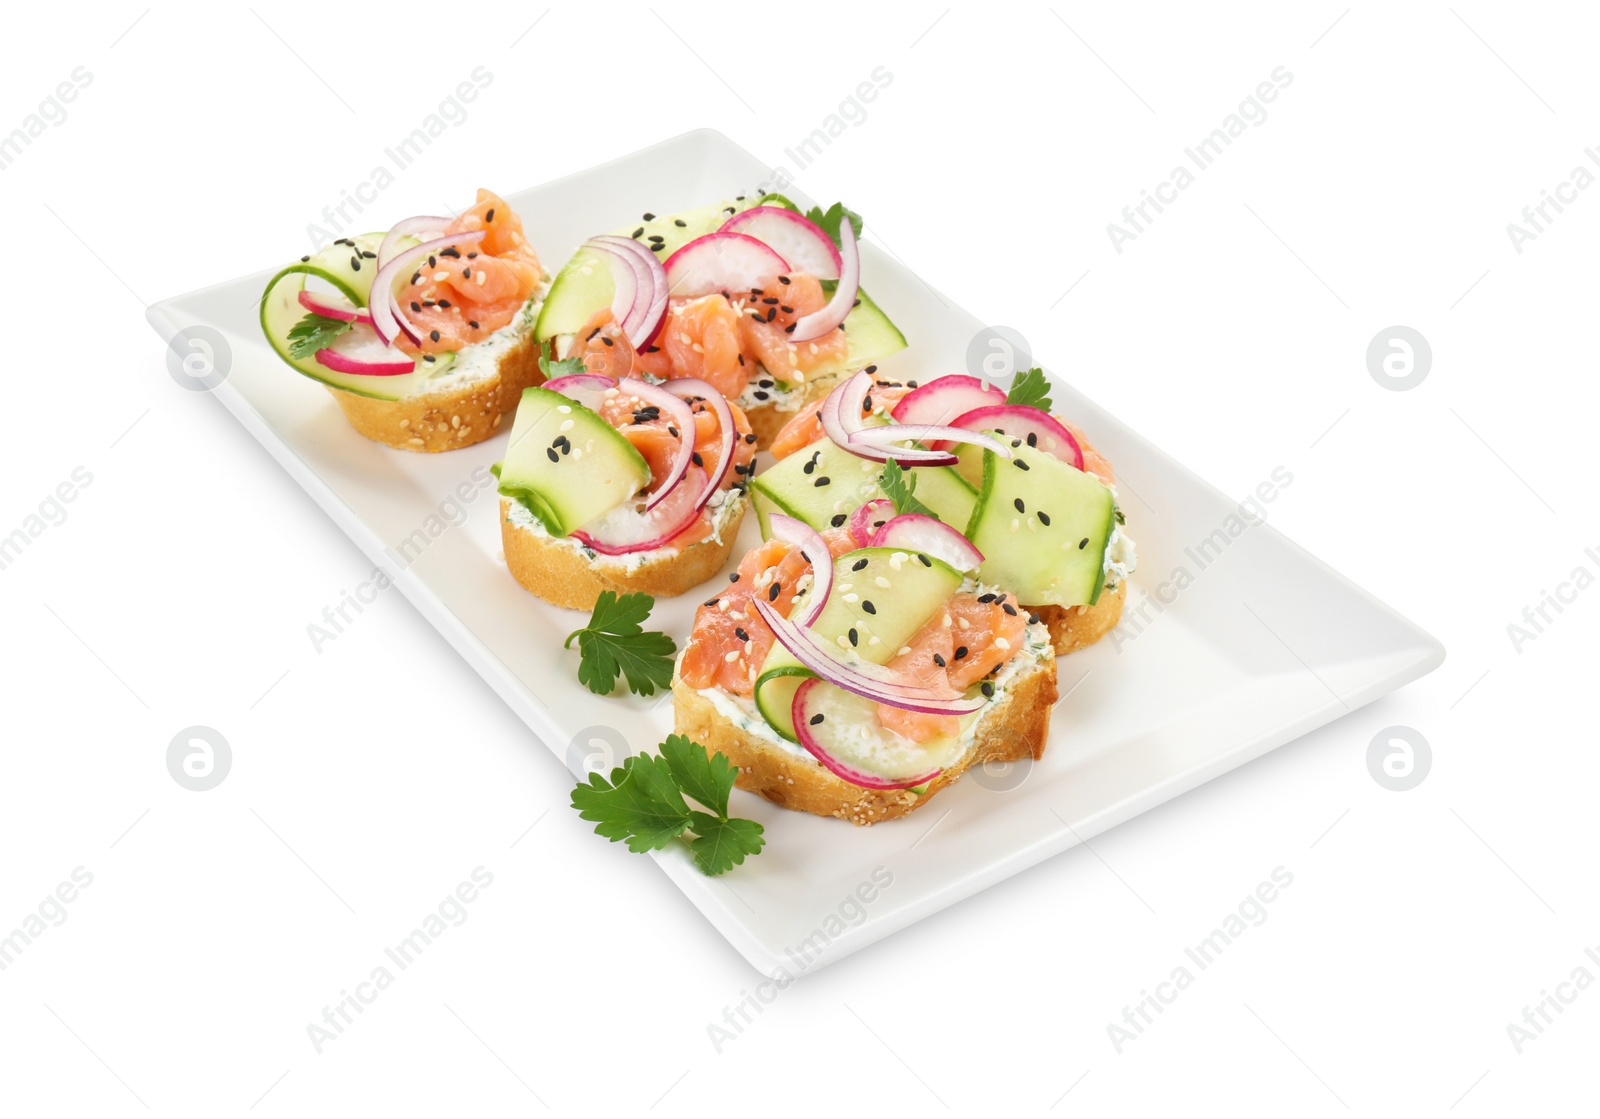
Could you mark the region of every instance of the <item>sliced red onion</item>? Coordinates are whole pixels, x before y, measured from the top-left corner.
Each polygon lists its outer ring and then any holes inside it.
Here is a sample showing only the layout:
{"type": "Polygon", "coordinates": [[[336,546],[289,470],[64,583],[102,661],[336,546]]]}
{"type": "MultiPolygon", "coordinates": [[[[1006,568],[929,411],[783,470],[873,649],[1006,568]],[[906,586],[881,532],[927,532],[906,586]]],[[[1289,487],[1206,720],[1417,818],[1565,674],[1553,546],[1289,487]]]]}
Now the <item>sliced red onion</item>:
{"type": "Polygon", "coordinates": [[[635,306],[636,318],[632,326],[624,329],[636,350],[649,345],[657,335],[665,321],[670,287],[664,267],[654,253],[634,239],[612,235],[603,235],[590,240],[595,247],[606,247],[628,256],[634,267],[636,283],[635,306]]]}
{"type": "Polygon", "coordinates": [[[666,546],[690,527],[702,513],[695,503],[695,496],[703,482],[703,471],[691,465],[681,484],[673,487],[667,498],[650,510],[640,511],[633,501],[628,501],[570,534],[595,551],[607,555],[622,555],[652,550],[666,546]]]}
{"type": "Polygon", "coordinates": [[[610,378],[597,374],[574,374],[547,381],[540,387],[562,394],[597,413],[608,395],[617,392],[617,383],[610,378]]]}
{"type": "MultiPolygon", "coordinates": [[[[992,431],[999,429],[1004,435],[1013,439],[1031,439],[1030,445],[1078,469],[1083,470],[1084,456],[1079,442],[1065,426],[1038,408],[1003,404],[977,408],[965,413],[952,422],[952,426],[974,431],[992,431]]],[[[934,447],[942,447],[950,445],[942,441],[934,447]]]]}
{"type": "Polygon", "coordinates": [[[372,318],[369,310],[356,306],[343,296],[332,292],[316,292],[303,288],[298,294],[298,301],[302,307],[315,314],[345,322],[357,322],[371,324],[372,318]]]}
{"type": "Polygon", "coordinates": [[[624,334],[629,334],[636,319],[636,295],[640,284],[635,271],[642,271],[642,265],[637,265],[632,256],[606,245],[590,244],[589,248],[603,255],[613,279],[614,292],[610,308],[612,317],[624,334]]]}
{"type": "MultiPolygon", "coordinates": [[[[440,216],[420,215],[402,220],[391,227],[380,244],[376,253],[374,267],[380,270],[388,263],[399,249],[402,240],[430,233],[440,237],[451,224],[453,219],[440,216]]],[[[392,289],[392,283],[386,294],[391,310],[401,330],[413,344],[421,345],[421,333],[412,327],[392,289]]],[[[374,292],[380,291],[374,282],[374,292]]],[[[386,295],[380,294],[377,298],[384,299],[386,295]]]]}
{"type": "Polygon", "coordinates": [[[889,520],[871,536],[870,546],[901,549],[911,553],[921,553],[943,561],[959,572],[977,571],[985,556],[959,531],[933,517],[922,514],[902,514],[889,520]]]}
{"type": "Polygon", "coordinates": [[[848,522],[848,530],[861,547],[866,547],[878,529],[896,515],[893,502],[885,498],[876,498],[857,508],[848,522]]]}
{"type": "Polygon", "coordinates": [[[859,457],[879,462],[893,461],[910,466],[924,465],[933,466],[951,465],[959,460],[952,452],[940,452],[919,448],[891,448],[856,439],[863,431],[891,429],[865,425],[862,409],[874,383],[870,375],[862,370],[837,386],[825,400],[818,414],[823,430],[837,445],[859,457]]]}
{"type": "Polygon", "coordinates": [[[941,376],[924,383],[901,398],[892,411],[894,421],[901,423],[949,424],[955,426],[965,426],[956,422],[957,417],[980,407],[1005,404],[1005,392],[976,377],[962,374],[941,376]]]}
{"type": "Polygon", "coordinates": [[[813,580],[807,605],[802,615],[791,619],[797,626],[810,627],[826,605],[833,584],[834,572],[833,557],[822,535],[803,521],[780,513],[771,513],[769,517],[773,537],[797,547],[811,565],[813,580]]]}
{"type": "Polygon", "coordinates": [[[471,232],[449,235],[422,243],[408,249],[401,250],[379,268],[373,282],[373,294],[369,301],[375,329],[385,343],[391,345],[402,329],[420,345],[420,337],[400,311],[397,299],[394,295],[395,281],[431,254],[453,245],[458,247],[482,241],[488,233],[484,229],[471,232]]]}
{"type": "Polygon", "coordinates": [[[785,207],[773,206],[758,206],[731,216],[721,227],[722,231],[742,233],[760,240],[789,262],[790,267],[823,280],[839,279],[841,267],[841,254],[827,233],[804,215],[785,207]]]}
{"type": "Polygon", "coordinates": [[[686,406],[689,398],[700,397],[717,416],[722,440],[722,446],[718,461],[708,473],[706,485],[697,502],[697,507],[703,507],[720,487],[733,463],[741,434],[738,430],[730,406],[720,392],[707,382],[697,378],[676,378],[664,382],[661,388],[686,400],[686,406]]]}
{"type": "Polygon", "coordinates": [[[417,362],[403,353],[397,353],[386,344],[370,325],[357,324],[341,335],[328,347],[316,351],[315,358],[318,363],[336,372],[373,376],[397,376],[413,372],[417,362]]]}
{"type": "MultiPolygon", "coordinates": [[[[673,296],[696,297],[724,291],[737,292],[760,286],[791,270],[787,262],[767,245],[753,237],[740,233],[719,231],[690,240],[670,256],[664,266],[670,292],[673,296]]],[[[792,340],[801,342],[797,328],[792,340]]]]}
{"type": "MultiPolygon", "coordinates": [[[[1004,458],[1012,458],[1012,449],[1004,442],[984,433],[951,426],[908,424],[888,424],[863,428],[850,435],[851,451],[857,445],[887,449],[896,443],[904,441],[929,442],[939,440],[949,443],[970,443],[991,451],[1004,458]]],[[[950,465],[960,460],[953,453],[946,451],[917,451],[914,458],[897,448],[890,451],[890,455],[900,461],[915,461],[917,465],[950,465]]]]}
{"type": "Polygon", "coordinates": [[[841,265],[837,286],[828,304],[821,309],[799,319],[789,336],[790,342],[799,343],[816,340],[842,324],[853,308],[859,291],[860,259],[853,225],[847,217],[840,223],[840,248],[841,265]]]}
{"type": "MultiPolygon", "coordinates": [[[[801,745],[831,772],[849,783],[868,789],[891,790],[920,786],[939,777],[942,771],[936,769],[900,779],[870,772],[846,757],[851,739],[860,734],[852,720],[850,732],[839,733],[838,711],[832,721],[824,720],[822,706],[829,696],[827,680],[807,679],[797,690],[791,705],[791,718],[801,745]]],[[[868,711],[859,712],[863,719],[873,718],[868,711]]]]}
{"type": "MultiPolygon", "coordinates": [[[[693,460],[696,441],[696,427],[692,411],[682,399],[662,388],[634,378],[624,378],[615,385],[619,391],[642,400],[664,412],[675,422],[681,436],[679,448],[667,475],[647,500],[646,513],[661,504],[684,477],[693,460]]],[[[694,507],[697,512],[702,503],[697,501],[694,507]]]]}
{"type": "Polygon", "coordinates": [[[939,715],[965,715],[982,709],[986,702],[982,697],[968,699],[950,689],[934,689],[908,684],[888,668],[868,662],[848,663],[840,659],[827,642],[816,633],[784,618],[766,601],[757,596],[750,600],[779,642],[805,666],[830,683],[868,699],[906,710],[939,715]]]}

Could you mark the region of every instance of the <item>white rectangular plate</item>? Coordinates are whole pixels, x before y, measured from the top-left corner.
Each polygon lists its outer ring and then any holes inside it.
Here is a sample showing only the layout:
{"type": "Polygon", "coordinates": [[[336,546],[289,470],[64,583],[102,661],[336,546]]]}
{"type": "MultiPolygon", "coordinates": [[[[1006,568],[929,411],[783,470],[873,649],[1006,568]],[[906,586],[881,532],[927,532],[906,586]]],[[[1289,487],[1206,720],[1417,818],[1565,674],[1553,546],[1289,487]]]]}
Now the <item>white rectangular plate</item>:
{"type": "MultiPolygon", "coordinates": [[[[781,809],[738,791],[734,811],[765,824],[767,850],[717,881],[703,877],[680,847],[658,854],[658,862],[722,934],[760,971],[793,976],[831,962],[1217,776],[1429,672],[1444,659],[1440,643],[1265,526],[1242,528],[1238,506],[1072,389],[1057,385],[1057,409],[1080,423],[1114,464],[1141,565],[1131,597],[1192,578],[1132,641],[1110,639],[1059,662],[1061,681],[1050,749],[1042,762],[1004,774],[970,774],[911,817],[867,829],[781,809]],[[858,925],[839,919],[839,906],[882,866],[892,870],[893,886],[876,894],[858,925]]],[[[411,454],[370,443],[351,430],[324,389],[284,367],[263,341],[253,305],[270,271],[156,303],[148,319],[165,340],[194,327],[220,332],[230,349],[226,376],[213,391],[254,435],[559,757],[581,769],[594,728],[615,728],[635,751],[651,747],[672,729],[670,700],[595,697],[576,682],[574,655],[560,646],[580,616],[548,606],[522,591],[502,566],[497,501],[485,490],[468,507],[467,521],[438,537],[411,563],[396,562],[396,550],[473,471],[500,459],[506,435],[448,455],[411,454]]],[[[763,163],[719,134],[702,129],[562,180],[508,196],[547,267],[557,268],[583,239],[648,211],[668,212],[755,190],[769,173],[763,163]]],[[[959,367],[980,322],[960,309],[941,305],[916,276],[868,242],[864,247],[865,284],[912,344],[883,367],[901,379],[959,367]]],[[[683,641],[702,593],[658,604],[651,622],[683,641]]],[[[760,538],[753,519],[747,518],[735,558],[760,538]]]]}

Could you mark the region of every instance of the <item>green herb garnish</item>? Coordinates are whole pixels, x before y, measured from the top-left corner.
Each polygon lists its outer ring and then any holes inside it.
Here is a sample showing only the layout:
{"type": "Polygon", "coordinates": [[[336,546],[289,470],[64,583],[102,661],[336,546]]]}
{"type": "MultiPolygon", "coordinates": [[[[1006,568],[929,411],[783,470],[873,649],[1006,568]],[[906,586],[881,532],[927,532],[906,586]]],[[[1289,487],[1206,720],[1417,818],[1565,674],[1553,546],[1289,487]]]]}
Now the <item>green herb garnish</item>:
{"type": "Polygon", "coordinates": [[[624,841],[635,854],[663,848],[675,839],[684,837],[697,864],[706,875],[718,875],[761,851],[765,842],[761,823],[728,816],[728,799],[738,771],[723,754],[709,755],[704,746],[681,735],[672,735],[659,745],[660,754],[629,757],[607,777],[598,773],[591,774],[588,783],[579,783],[570,796],[582,819],[595,822],[595,832],[614,842],[624,841]],[[691,808],[685,795],[712,812],[691,808]]]}
{"type": "Polygon", "coordinates": [[[1035,367],[1017,375],[1006,397],[1006,405],[1033,407],[1047,413],[1051,410],[1052,404],[1049,392],[1051,387],[1048,380],[1040,368],[1035,367]]]}
{"type": "Polygon", "coordinates": [[[884,469],[878,478],[878,485],[888,499],[894,504],[897,514],[923,514],[939,520],[939,516],[915,497],[916,476],[902,469],[897,462],[891,460],[885,464],[884,469]]]}
{"type": "Polygon", "coordinates": [[[314,313],[305,316],[288,331],[288,353],[295,359],[304,359],[329,346],[340,336],[353,328],[355,322],[341,320],[314,313]]]}
{"type": "Polygon", "coordinates": [[[538,360],[538,367],[548,381],[563,376],[585,374],[587,369],[582,359],[575,356],[553,362],[549,355],[554,351],[551,343],[547,342],[541,345],[541,351],[538,360]]]}
{"type": "Polygon", "coordinates": [[[608,695],[615,689],[617,675],[622,674],[630,691],[646,697],[670,685],[676,648],[674,641],[664,633],[643,631],[641,625],[653,608],[654,597],[643,593],[631,593],[620,596],[608,589],[600,594],[588,625],[570,633],[563,647],[569,649],[574,638],[578,639],[581,659],[578,671],[579,680],[595,694],[608,695]]]}
{"type": "Polygon", "coordinates": [[[827,232],[837,246],[840,242],[840,231],[842,222],[847,215],[857,238],[861,236],[863,221],[860,215],[848,209],[840,202],[836,202],[825,211],[818,207],[813,207],[804,215],[811,221],[827,232]]]}

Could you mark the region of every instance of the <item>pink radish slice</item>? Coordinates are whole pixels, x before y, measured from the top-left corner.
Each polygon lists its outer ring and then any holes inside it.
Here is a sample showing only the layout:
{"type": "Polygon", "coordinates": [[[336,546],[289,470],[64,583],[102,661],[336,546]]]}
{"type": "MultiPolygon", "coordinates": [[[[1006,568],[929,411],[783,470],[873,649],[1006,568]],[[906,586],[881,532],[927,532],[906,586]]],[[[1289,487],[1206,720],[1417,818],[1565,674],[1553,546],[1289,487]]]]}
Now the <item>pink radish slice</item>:
{"type": "Polygon", "coordinates": [[[721,440],[721,449],[718,460],[708,473],[706,484],[697,501],[697,507],[703,507],[722,484],[733,462],[741,434],[738,430],[731,409],[723,395],[707,382],[696,378],[679,378],[667,381],[661,387],[667,391],[685,399],[686,404],[698,397],[717,415],[721,440]]]}
{"type": "MultiPolygon", "coordinates": [[[[1082,471],[1084,464],[1082,448],[1075,437],[1064,426],[1042,410],[1026,406],[1000,405],[977,408],[958,417],[951,426],[972,431],[999,431],[1010,440],[1019,439],[1082,471]]],[[[931,445],[941,449],[954,444],[942,441],[931,445]]]]}
{"type": "Polygon", "coordinates": [[[801,318],[790,333],[791,342],[798,343],[813,341],[822,337],[843,323],[853,308],[859,291],[860,261],[853,224],[847,218],[840,223],[840,252],[841,264],[837,286],[829,303],[819,310],[801,318]]]}
{"type": "Polygon", "coordinates": [[[402,250],[380,267],[373,281],[372,296],[368,299],[375,329],[386,344],[392,345],[394,339],[403,329],[414,342],[420,343],[420,336],[400,312],[398,301],[394,294],[396,283],[418,264],[439,251],[452,245],[458,247],[477,243],[485,238],[486,231],[479,230],[468,233],[455,234],[422,243],[411,248],[402,250]]]}
{"type": "MultiPolygon", "coordinates": [[[[875,713],[869,709],[853,710],[858,704],[846,702],[825,680],[812,678],[801,684],[792,701],[791,716],[800,744],[831,772],[851,784],[870,789],[889,790],[915,787],[936,779],[942,771],[937,769],[908,776],[892,777],[867,771],[852,754],[851,745],[864,735],[870,737],[875,713]]],[[[886,736],[894,733],[883,729],[886,736]]]]}
{"type": "Polygon", "coordinates": [[[899,423],[945,424],[955,425],[956,418],[979,407],[1005,404],[1006,393],[978,378],[966,375],[945,375],[924,383],[904,396],[893,409],[892,418],[899,423]]]}
{"type": "Polygon", "coordinates": [[[599,554],[620,555],[653,550],[667,545],[692,525],[701,512],[695,502],[696,496],[704,481],[703,471],[691,465],[680,484],[670,490],[666,499],[651,510],[641,511],[633,501],[628,501],[570,534],[599,554]]]}
{"type": "Polygon", "coordinates": [[[833,558],[826,542],[816,530],[801,520],[779,513],[768,515],[773,538],[795,545],[810,563],[813,579],[807,604],[803,613],[790,619],[797,625],[808,628],[822,611],[832,590],[834,571],[833,558]]]}
{"type": "Polygon", "coordinates": [[[840,659],[834,646],[815,633],[785,618],[759,595],[750,600],[777,640],[806,667],[828,682],[864,698],[915,712],[943,715],[965,715],[981,709],[986,701],[981,698],[967,699],[950,687],[937,689],[911,684],[888,668],[865,661],[851,662],[840,659]]]}
{"type": "MultiPolygon", "coordinates": [[[[680,434],[679,448],[665,478],[659,481],[647,499],[646,513],[664,503],[691,466],[695,450],[697,429],[689,406],[680,398],[662,388],[634,378],[624,378],[617,383],[618,391],[655,408],[670,419],[680,434]]],[[[693,507],[698,511],[700,504],[697,500],[693,507]]]]}
{"type": "Polygon", "coordinates": [[[876,498],[859,507],[852,515],[848,523],[848,530],[861,547],[866,547],[873,536],[883,525],[896,516],[894,504],[886,498],[876,498]]]}
{"type": "Polygon", "coordinates": [[[896,548],[942,560],[959,572],[977,571],[985,556],[960,532],[933,517],[922,514],[902,514],[889,520],[871,536],[870,546],[896,548]]]}
{"type": "Polygon", "coordinates": [[[634,239],[612,235],[602,235],[591,240],[596,247],[605,246],[628,255],[633,263],[637,285],[635,300],[635,323],[626,330],[630,343],[638,350],[650,343],[659,332],[665,320],[668,301],[669,285],[664,268],[653,252],[634,239]]]}
{"type": "Polygon", "coordinates": [[[417,364],[413,359],[390,348],[370,325],[357,324],[337,338],[331,346],[316,351],[315,358],[319,364],[340,373],[376,376],[397,376],[413,372],[417,364]]]}
{"type": "MultiPolygon", "coordinates": [[[[673,253],[664,266],[670,292],[674,297],[696,297],[722,291],[735,292],[761,286],[779,275],[790,271],[788,263],[768,246],[753,237],[741,233],[717,231],[692,240],[673,253]]],[[[798,326],[794,341],[803,341],[798,336],[798,326]]]]}
{"type": "Polygon", "coordinates": [[[547,381],[540,387],[562,394],[593,411],[598,411],[608,394],[617,392],[617,383],[610,378],[596,374],[574,374],[547,381]]]}
{"type": "Polygon", "coordinates": [[[613,279],[614,291],[610,307],[612,317],[625,334],[629,332],[635,313],[635,298],[640,283],[635,274],[635,264],[631,255],[626,256],[620,251],[605,245],[594,244],[590,246],[605,259],[613,279]]]}
{"type": "Polygon", "coordinates": [[[803,215],[787,208],[774,206],[760,206],[737,213],[721,226],[722,232],[738,232],[760,240],[789,262],[790,267],[824,280],[839,279],[841,266],[841,254],[826,232],[803,215]]]}
{"type": "Polygon", "coordinates": [[[344,297],[335,293],[312,291],[303,288],[298,295],[298,300],[302,307],[315,314],[345,322],[360,322],[370,324],[372,320],[370,312],[366,309],[357,307],[344,297]]]}

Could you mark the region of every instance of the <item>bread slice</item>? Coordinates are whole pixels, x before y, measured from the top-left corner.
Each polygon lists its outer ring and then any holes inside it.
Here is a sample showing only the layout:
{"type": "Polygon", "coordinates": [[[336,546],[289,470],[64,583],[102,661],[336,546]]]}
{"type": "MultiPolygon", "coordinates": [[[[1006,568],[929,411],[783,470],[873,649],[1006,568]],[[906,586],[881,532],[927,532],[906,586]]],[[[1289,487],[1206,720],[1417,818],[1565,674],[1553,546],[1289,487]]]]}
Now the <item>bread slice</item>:
{"type": "Polygon", "coordinates": [[[717,575],[727,563],[749,500],[740,490],[729,499],[736,505],[724,515],[719,532],[684,549],[664,548],[648,555],[645,561],[631,568],[624,557],[595,556],[571,540],[552,537],[527,518],[514,518],[514,499],[500,496],[500,515],[505,562],[513,577],[530,593],[563,608],[591,610],[602,591],[643,592],[656,597],[678,596],[717,575]]]}
{"type": "Polygon", "coordinates": [[[796,385],[784,395],[782,400],[764,402],[753,396],[757,389],[757,379],[752,379],[750,385],[737,401],[748,419],[751,429],[757,436],[756,450],[766,450],[786,424],[801,410],[811,403],[824,397],[839,383],[841,374],[834,374],[796,385]]]}
{"type": "Polygon", "coordinates": [[[1121,617],[1126,597],[1126,581],[1112,590],[1103,592],[1096,604],[1064,607],[1052,605],[1032,606],[1027,608],[1049,627],[1052,643],[1058,656],[1066,655],[1095,643],[1115,628],[1121,617]]]}
{"type": "Polygon", "coordinates": [[[505,415],[514,411],[524,388],[542,384],[544,377],[538,366],[540,348],[530,328],[500,355],[493,375],[468,381],[450,390],[408,396],[396,401],[378,400],[333,388],[328,389],[352,426],[365,437],[400,450],[438,453],[477,444],[494,434],[505,415]]]}
{"type": "Polygon", "coordinates": [[[783,807],[846,820],[861,827],[900,817],[921,807],[970,768],[991,761],[1001,762],[1040,758],[1045,750],[1052,707],[1058,697],[1055,659],[1044,649],[1042,655],[1020,667],[1003,692],[980,714],[972,747],[919,794],[908,790],[879,790],[860,787],[840,778],[799,748],[787,748],[729,721],[709,698],[675,676],[673,685],[676,732],[704,745],[710,753],[722,752],[739,770],[735,783],[783,807]]]}

